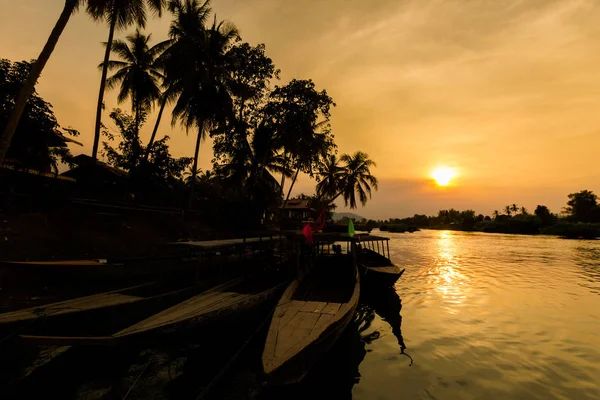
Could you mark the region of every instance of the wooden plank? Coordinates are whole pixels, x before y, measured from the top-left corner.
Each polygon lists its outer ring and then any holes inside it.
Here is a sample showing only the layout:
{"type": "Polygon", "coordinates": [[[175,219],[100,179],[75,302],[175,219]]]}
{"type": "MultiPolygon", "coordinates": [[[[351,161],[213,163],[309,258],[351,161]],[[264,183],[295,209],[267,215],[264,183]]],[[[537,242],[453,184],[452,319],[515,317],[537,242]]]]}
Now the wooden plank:
{"type": "Polygon", "coordinates": [[[116,293],[106,293],[70,300],[65,302],[55,303],[50,305],[31,308],[29,309],[0,314],[0,324],[10,323],[20,321],[24,321],[46,316],[53,316],[91,310],[136,302],[146,299],[142,297],[125,295],[116,293]]]}
{"type": "Polygon", "coordinates": [[[307,340],[310,336],[310,334],[321,314],[309,312],[298,312],[287,325],[280,330],[277,339],[277,344],[275,353],[275,357],[279,357],[283,356],[292,348],[307,340]]]}
{"type": "Polygon", "coordinates": [[[112,345],[116,343],[115,337],[80,337],[42,336],[24,335],[20,335],[19,338],[22,342],[29,344],[59,346],[82,345],[112,345]]]}
{"type": "Polygon", "coordinates": [[[304,305],[300,310],[300,311],[307,312],[311,312],[320,313],[323,308],[327,305],[327,302],[306,301],[304,305]]]}
{"type": "Polygon", "coordinates": [[[311,336],[314,335],[320,335],[323,330],[331,323],[336,320],[335,319],[333,314],[320,314],[319,318],[315,324],[311,332],[311,336]]]}
{"type": "Polygon", "coordinates": [[[323,309],[321,312],[321,313],[326,314],[332,314],[332,315],[336,314],[339,310],[341,306],[341,303],[327,303],[327,304],[323,309]]]}
{"type": "Polygon", "coordinates": [[[281,328],[285,327],[291,320],[300,310],[304,305],[304,301],[296,301],[294,300],[289,303],[284,311],[280,315],[281,319],[280,324],[281,328]]]}

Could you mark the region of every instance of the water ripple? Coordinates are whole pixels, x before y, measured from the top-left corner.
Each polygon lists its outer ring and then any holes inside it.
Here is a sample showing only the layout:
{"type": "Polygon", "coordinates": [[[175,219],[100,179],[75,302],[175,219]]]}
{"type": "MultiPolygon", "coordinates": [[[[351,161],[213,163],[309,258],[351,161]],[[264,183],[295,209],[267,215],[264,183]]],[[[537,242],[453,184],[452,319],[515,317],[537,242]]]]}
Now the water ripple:
{"type": "Polygon", "coordinates": [[[402,299],[402,330],[408,353],[415,359],[415,365],[409,368],[402,357],[389,357],[396,345],[393,335],[384,335],[369,345],[369,351],[360,366],[361,382],[352,390],[356,399],[396,399],[401,393],[403,398],[468,399],[479,398],[544,399],[600,399],[600,262],[600,241],[571,241],[545,236],[499,235],[442,231],[423,231],[412,234],[391,234],[390,252],[393,260],[407,270],[395,289],[402,299]]]}

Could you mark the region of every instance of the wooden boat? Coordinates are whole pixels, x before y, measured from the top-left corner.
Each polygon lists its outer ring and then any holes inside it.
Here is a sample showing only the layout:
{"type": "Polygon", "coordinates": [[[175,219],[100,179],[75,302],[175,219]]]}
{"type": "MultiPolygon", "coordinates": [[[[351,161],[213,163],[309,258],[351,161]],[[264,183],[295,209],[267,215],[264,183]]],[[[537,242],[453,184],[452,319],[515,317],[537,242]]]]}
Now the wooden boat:
{"type": "MultiPolygon", "coordinates": [[[[328,350],[341,334],[353,318],[358,303],[360,292],[360,281],[354,254],[325,254],[321,252],[316,258],[310,272],[292,282],[285,291],[276,308],[269,329],[262,358],[263,367],[270,384],[284,384],[298,382],[303,378],[322,353],[328,350]]],[[[314,249],[324,249],[317,244],[314,249]]]]}
{"type": "Polygon", "coordinates": [[[67,326],[72,322],[75,327],[86,328],[88,324],[107,316],[113,324],[120,319],[143,318],[164,308],[180,302],[205,288],[201,285],[195,285],[176,288],[170,285],[153,282],[116,290],[91,295],[30,308],[0,314],[0,332],[18,332],[55,331],[67,326]]]}
{"type": "Polygon", "coordinates": [[[361,248],[358,252],[358,264],[364,283],[368,285],[388,287],[393,286],[406,270],[401,269],[390,260],[389,251],[389,238],[366,235],[359,237],[361,248]],[[385,253],[387,247],[387,258],[385,253]]]}
{"type": "Polygon", "coordinates": [[[49,286],[92,284],[97,285],[102,282],[140,278],[185,276],[193,278],[201,270],[222,268],[224,266],[240,265],[241,260],[246,270],[256,265],[273,263],[275,258],[275,248],[280,245],[281,237],[271,236],[263,236],[221,240],[182,242],[171,243],[163,256],[77,260],[27,261],[0,261],[0,288],[28,287],[41,285],[49,286]]]}
{"type": "Polygon", "coordinates": [[[287,283],[279,277],[270,279],[263,274],[258,274],[249,278],[239,277],[228,281],[209,290],[188,299],[116,332],[107,336],[40,336],[22,335],[21,339],[27,343],[53,345],[110,345],[137,342],[146,343],[159,342],[167,338],[192,336],[195,328],[208,322],[212,323],[236,316],[242,315],[252,309],[261,305],[270,299],[274,299],[281,294],[287,283]]]}

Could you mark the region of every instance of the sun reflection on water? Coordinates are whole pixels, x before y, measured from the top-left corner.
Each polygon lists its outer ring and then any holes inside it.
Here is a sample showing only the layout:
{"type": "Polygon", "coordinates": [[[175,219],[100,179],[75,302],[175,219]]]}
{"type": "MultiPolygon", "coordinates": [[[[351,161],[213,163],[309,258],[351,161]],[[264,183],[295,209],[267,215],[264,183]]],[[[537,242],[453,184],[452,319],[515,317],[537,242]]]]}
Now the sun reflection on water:
{"type": "Polygon", "coordinates": [[[434,261],[430,275],[430,283],[433,287],[435,291],[441,294],[444,301],[451,304],[461,304],[466,298],[469,291],[469,279],[465,274],[461,272],[461,264],[460,259],[457,255],[458,250],[453,234],[448,231],[439,231],[439,237],[436,242],[437,250],[435,254],[434,261]]]}

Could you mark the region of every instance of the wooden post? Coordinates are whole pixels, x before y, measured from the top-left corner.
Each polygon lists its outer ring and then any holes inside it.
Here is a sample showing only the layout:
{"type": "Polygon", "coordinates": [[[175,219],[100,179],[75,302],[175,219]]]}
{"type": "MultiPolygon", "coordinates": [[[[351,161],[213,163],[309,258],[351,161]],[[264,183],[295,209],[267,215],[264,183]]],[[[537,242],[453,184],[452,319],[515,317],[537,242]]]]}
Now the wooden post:
{"type": "Polygon", "coordinates": [[[377,253],[379,253],[379,240],[376,241],[377,247],[377,253]]]}
{"type": "Polygon", "coordinates": [[[389,240],[387,240],[386,243],[387,245],[388,259],[391,260],[389,246],[389,240]]]}

